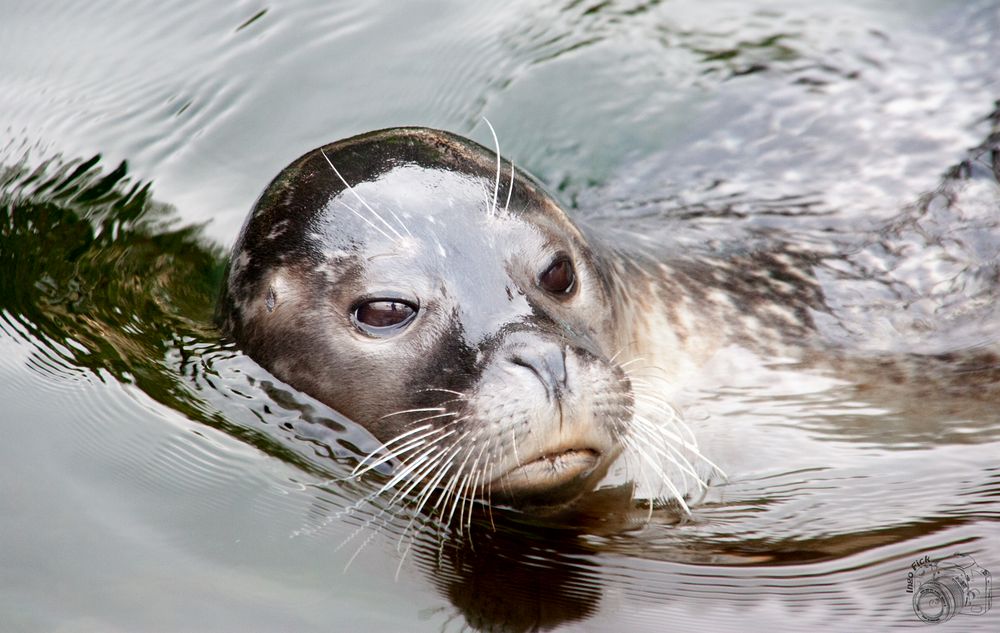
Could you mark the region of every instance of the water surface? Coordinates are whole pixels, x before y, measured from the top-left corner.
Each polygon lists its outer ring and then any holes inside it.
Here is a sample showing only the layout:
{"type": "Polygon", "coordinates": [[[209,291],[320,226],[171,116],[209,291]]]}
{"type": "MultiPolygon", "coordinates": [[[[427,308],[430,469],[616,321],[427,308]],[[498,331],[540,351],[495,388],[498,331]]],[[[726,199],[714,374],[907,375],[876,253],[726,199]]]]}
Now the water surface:
{"type": "MultiPolygon", "coordinates": [[[[557,530],[478,515],[470,536],[446,536],[355,504],[371,489],[342,479],[371,440],[334,412],[285,386],[220,339],[211,319],[226,252],[256,196],[279,169],[309,148],[362,131],[403,124],[439,126],[491,144],[483,115],[498,129],[502,153],[539,177],[576,217],[617,239],[714,253],[777,241],[838,253],[816,269],[837,317],[821,323],[830,342],[868,351],[939,353],[1000,345],[998,187],[988,156],[973,150],[991,135],[989,116],[999,98],[1000,8],[993,2],[598,2],[431,2],[139,3],[114,0],[73,5],[7,0],[0,25],[0,412],[5,441],[0,446],[0,621],[8,631],[370,631],[858,630],[919,626],[906,585],[913,561],[962,553],[1000,574],[1000,414],[993,403],[923,391],[858,391],[850,380],[736,352],[720,358],[678,399],[703,448],[730,476],[711,489],[690,518],[663,510],[625,529],[557,530]]],[[[957,615],[946,629],[1000,630],[1000,606],[981,616],[957,615]]]]}

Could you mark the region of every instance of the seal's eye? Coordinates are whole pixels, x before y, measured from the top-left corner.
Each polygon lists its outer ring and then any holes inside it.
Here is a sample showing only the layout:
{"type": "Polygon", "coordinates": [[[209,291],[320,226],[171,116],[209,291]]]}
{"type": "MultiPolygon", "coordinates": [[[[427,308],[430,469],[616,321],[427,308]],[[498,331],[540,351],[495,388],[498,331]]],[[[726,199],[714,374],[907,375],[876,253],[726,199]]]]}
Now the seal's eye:
{"type": "Polygon", "coordinates": [[[417,311],[416,306],[404,301],[389,299],[376,299],[362,303],[355,307],[352,313],[352,322],[363,332],[371,336],[380,337],[391,336],[406,327],[416,315],[417,311]]]}
{"type": "Polygon", "coordinates": [[[558,295],[568,295],[574,290],[576,278],[574,269],[572,263],[567,257],[563,256],[555,260],[539,277],[539,285],[545,290],[550,293],[558,295]]]}

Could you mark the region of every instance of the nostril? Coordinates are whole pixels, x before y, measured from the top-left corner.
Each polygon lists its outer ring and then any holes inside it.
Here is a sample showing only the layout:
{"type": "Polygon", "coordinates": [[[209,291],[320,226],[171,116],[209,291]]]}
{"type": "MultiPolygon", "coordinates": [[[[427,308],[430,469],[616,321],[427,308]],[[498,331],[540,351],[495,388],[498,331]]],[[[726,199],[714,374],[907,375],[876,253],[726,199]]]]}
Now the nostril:
{"type": "Polygon", "coordinates": [[[523,367],[535,374],[538,379],[548,386],[549,381],[546,378],[543,368],[540,367],[538,362],[525,356],[518,354],[510,356],[510,362],[517,366],[523,367]]]}
{"type": "Polygon", "coordinates": [[[548,345],[538,349],[522,349],[510,355],[509,360],[514,365],[526,368],[534,374],[544,386],[549,396],[554,398],[559,396],[566,388],[567,377],[565,363],[565,353],[561,346],[553,345],[548,345]]]}
{"type": "Polygon", "coordinates": [[[514,364],[520,366],[525,367],[537,373],[535,369],[531,363],[520,355],[516,354],[510,357],[510,361],[514,364]]]}

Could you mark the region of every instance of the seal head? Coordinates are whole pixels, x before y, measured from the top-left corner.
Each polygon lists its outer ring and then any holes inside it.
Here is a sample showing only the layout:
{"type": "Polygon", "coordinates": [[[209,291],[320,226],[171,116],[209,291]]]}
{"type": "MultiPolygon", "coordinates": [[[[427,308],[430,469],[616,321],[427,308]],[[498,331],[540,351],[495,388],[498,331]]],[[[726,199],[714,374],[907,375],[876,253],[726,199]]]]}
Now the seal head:
{"type": "Polygon", "coordinates": [[[322,401],[366,427],[384,446],[371,463],[391,458],[401,463],[398,476],[422,483],[411,488],[423,495],[435,489],[457,499],[475,497],[519,505],[540,506],[564,504],[594,486],[619,454],[633,404],[629,379],[612,359],[618,349],[613,290],[596,253],[555,202],[532,179],[480,145],[445,132],[419,128],[397,128],[361,135],[310,151],[283,170],[261,195],[235,243],[221,306],[224,328],[246,353],[280,379],[322,401]]]}

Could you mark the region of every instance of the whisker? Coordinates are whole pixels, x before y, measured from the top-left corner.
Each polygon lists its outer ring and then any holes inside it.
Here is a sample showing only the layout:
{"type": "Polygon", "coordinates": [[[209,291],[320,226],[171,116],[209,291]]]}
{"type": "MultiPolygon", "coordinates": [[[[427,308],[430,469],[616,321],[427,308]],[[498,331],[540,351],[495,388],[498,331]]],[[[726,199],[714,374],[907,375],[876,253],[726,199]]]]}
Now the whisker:
{"type": "Polygon", "coordinates": [[[686,441],[695,447],[697,442],[693,432],[690,427],[678,413],[671,404],[655,396],[639,392],[635,392],[636,402],[653,409],[667,417],[658,424],[662,428],[665,424],[669,424],[680,432],[686,435],[686,441]]]}
{"type": "Polygon", "coordinates": [[[511,441],[516,463],[519,468],[522,464],[522,463],[519,457],[517,449],[516,436],[516,430],[512,428],[511,433],[511,441]]]}
{"type": "Polygon", "coordinates": [[[491,214],[496,215],[501,169],[501,158],[499,142],[497,135],[490,121],[483,115],[483,120],[488,127],[493,137],[496,149],[497,161],[497,167],[496,182],[493,196],[493,200],[491,210],[491,214]]]}
{"type": "Polygon", "coordinates": [[[465,525],[467,531],[471,530],[472,506],[475,498],[474,489],[477,474],[479,471],[479,461],[485,449],[486,445],[484,444],[472,465],[469,472],[470,476],[466,481],[465,486],[462,492],[463,500],[461,507],[459,519],[459,523],[460,535],[462,532],[462,526],[465,525]],[[468,514],[465,512],[468,506],[468,514]]]}
{"type": "Polygon", "coordinates": [[[508,211],[512,195],[514,183],[515,169],[514,164],[511,160],[510,164],[511,170],[511,176],[508,188],[507,197],[503,212],[506,215],[508,211]]]}
{"type": "Polygon", "coordinates": [[[679,418],[666,420],[661,422],[654,421],[634,411],[633,412],[633,419],[637,427],[643,427],[649,430],[658,437],[675,443],[690,450],[698,451],[697,442],[687,425],[679,418]],[[676,429],[682,431],[687,431],[690,439],[682,437],[680,433],[672,429],[676,429]],[[670,428],[666,425],[670,423],[670,428]]]}
{"type": "MultiPolygon", "coordinates": [[[[663,488],[663,485],[661,481],[656,490],[656,495],[650,494],[646,500],[648,509],[647,512],[646,522],[648,523],[651,521],[654,507],[654,497],[658,497],[663,488]]],[[[650,479],[645,470],[639,468],[638,472],[643,484],[649,489],[651,490],[650,483],[650,479]]]]}
{"type": "Polygon", "coordinates": [[[491,461],[489,468],[489,477],[487,485],[487,510],[492,530],[496,532],[496,526],[494,522],[492,510],[493,505],[492,502],[492,484],[495,479],[494,474],[494,468],[495,464],[491,461]]]}
{"type": "MultiPolygon", "coordinates": [[[[637,357],[621,363],[620,362],[618,366],[623,369],[629,365],[638,362],[644,361],[646,359],[642,357],[637,357]]],[[[616,355],[617,357],[617,352],[616,355]]]]}
{"type": "Polygon", "coordinates": [[[381,234],[388,240],[395,242],[395,239],[355,209],[342,200],[341,201],[338,197],[337,202],[353,213],[359,218],[381,234]]]}
{"type": "Polygon", "coordinates": [[[642,449],[638,442],[631,438],[626,438],[627,445],[645,459],[647,463],[660,477],[663,484],[667,486],[679,504],[689,516],[691,513],[690,509],[684,500],[682,494],[656,460],[642,449]]]}
{"type": "Polygon", "coordinates": [[[672,387],[676,384],[675,381],[665,376],[663,370],[656,369],[648,367],[641,367],[633,370],[622,370],[626,375],[633,380],[645,379],[646,380],[656,380],[668,387],[672,387]]]}
{"type": "Polygon", "coordinates": [[[424,412],[440,412],[446,410],[442,407],[429,407],[427,408],[419,408],[407,409],[398,411],[383,415],[379,419],[384,419],[395,416],[409,413],[424,412]]]}
{"type": "MultiPolygon", "coordinates": [[[[716,464],[702,453],[690,428],[679,418],[675,418],[675,427],[686,431],[691,440],[684,439],[662,427],[640,416],[633,416],[641,424],[645,424],[652,429],[655,434],[665,439],[669,438],[673,440],[678,444],[692,453],[694,457],[703,462],[722,477],[726,477],[725,473],[721,467],[716,464]]],[[[676,450],[675,446],[670,446],[671,450],[676,450]]]]}
{"type": "Polygon", "coordinates": [[[691,476],[700,487],[705,488],[707,486],[696,472],[689,460],[668,443],[664,443],[666,449],[656,446],[656,437],[653,437],[648,434],[644,434],[645,439],[650,441],[648,448],[658,455],[668,460],[686,474],[691,476]]]}
{"type": "Polygon", "coordinates": [[[420,418],[411,422],[413,424],[446,417],[454,417],[460,414],[456,412],[446,411],[446,412],[420,418]]]}
{"type": "MultiPolygon", "coordinates": [[[[389,449],[388,444],[384,444],[367,455],[362,460],[354,469],[349,478],[354,478],[364,474],[385,463],[427,443],[427,438],[442,432],[464,418],[453,420],[443,427],[429,431],[423,435],[411,439],[399,446],[389,449]],[[370,462],[377,455],[381,456],[370,462]]],[[[443,414],[425,417],[415,422],[420,422],[449,415],[457,415],[459,414],[450,412],[443,414]]],[[[431,445],[448,435],[443,435],[438,438],[430,441],[431,445]]],[[[420,429],[428,428],[432,425],[426,425],[420,429]]],[[[391,441],[395,442],[400,436],[391,441]]]]}
{"type": "Polygon", "coordinates": [[[385,451],[391,452],[389,447],[399,441],[405,438],[424,431],[431,430],[428,434],[432,434],[437,431],[432,429],[432,425],[429,424],[411,429],[398,435],[375,449],[363,458],[355,468],[352,475],[367,462],[375,456],[385,451]]]}
{"type": "Polygon", "coordinates": [[[333,171],[344,185],[364,207],[368,209],[388,230],[395,234],[397,239],[403,239],[402,235],[365,201],[361,197],[350,184],[349,185],[334,165],[326,153],[321,147],[320,152],[333,171]]]}
{"type": "Polygon", "coordinates": [[[426,484],[427,474],[434,471],[438,464],[446,455],[452,446],[445,448],[441,448],[433,452],[421,467],[416,471],[412,473],[412,479],[404,486],[399,488],[388,501],[390,506],[394,504],[401,499],[405,499],[410,497],[413,490],[423,482],[426,484]]]}
{"type": "Polygon", "coordinates": [[[476,491],[479,490],[483,482],[483,478],[486,474],[485,467],[479,468],[479,461],[487,445],[485,443],[473,466],[473,472],[477,472],[478,474],[473,483],[468,498],[468,505],[467,528],[471,535],[471,527],[472,517],[476,496],[476,491]]]}
{"type": "MultiPolygon", "coordinates": [[[[384,464],[396,459],[402,461],[402,456],[412,451],[426,447],[435,443],[432,439],[429,443],[426,437],[417,438],[381,455],[380,457],[368,463],[362,468],[361,464],[357,465],[348,478],[354,479],[362,476],[384,464]]],[[[370,457],[378,453],[373,453],[370,457]]],[[[432,432],[427,435],[433,435],[432,432]]]]}
{"type": "Polygon", "coordinates": [[[437,438],[430,444],[424,447],[426,450],[415,458],[412,462],[406,462],[400,470],[385,484],[375,493],[378,497],[391,489],[406,478],[428,460],[432,450],[441,450],[435,449],[434,445],[443,439],[457,432],[455,429],[437,438]]]}
{"type": "MultiPolygon", "coordinates": [[[[472,475],[476,470],[479,460],[487,444],[484,444],[474,462],[461,481],[455,491],[450,511],[446,520],[447,524],[451,525],[454,515],[459,506],[463,507],[459,517],[459,534],[463,533],[461,527],[464,521],[463,517],[465,504],[462,502],[469,488],[469,482],[472,475]]],[[[468,454],[464,463],[467,462],[475,448],[476,443],[473,443],[468,450],[468,454]]]]}
{"type": "MultiPolygon", "coordinates": [[[[430,446],[455,433],[455,429],[445,432],[448,428],[452,427],[469,418],[465,416],[450,421],[445,426],[435,429],[429,424],[412,429],[395,437],[370,453],[357,465],[352,473],[352,477],[367,472],[398,455],[411,450],[416,446],[422,446],[427,438],[437,434],[441,434],[436,438],[430,441],[430,446]],[[409,440],[404,444],[398,447],[390,449],[390,445],[406,437],[427,429],[431,429],[424,434],[409,440]],[[377,455],[382,455],[375,463],[369,462],[377,455]],[[364,470],[359,470],[368,463],[364,470]]],[[[453,412],[423,418],[415,422],[458,414],[453,412]]]]}
{"type": "Polygon", "coordinates": [[[408,237],[412,238],[413,236],[409,229],[399,216],[390,208],[388,211],[399,226],[406,232],[408,237]]]}
{"type": "Polygon", "coordinates": [[[442,392],[452,394],[458,396],[462,399],[467,399],[467,395],[464,393],[456,391],[450,389],[440,388],[436,388],[432,387],[430,388],[424,388],[417,391],[422,392],[426,392],[431,391],[442,392]]]}
{"type": "MultiPolygon", "coordinates": [[[[451,508],[446,521],[450,526],[460,500],[462,500],[463,491],[471,475],[471,471],[465,474],[464,478],[456,489],[451,508]]],[[[462,534],[461,529],[459,529],[459,534],[462,534]]]]}
{"type": "MultiPolygon", "coordinates": [[[[458,478],[461,477],[461,473],[465,470],[465,467],[471,457],[475,447],[475,443],[474,443],[465,450],[466,455],[459,467],[455,469],[453,478],[449,482],[449,488],[453,488],[458,478]]],[[[447,504],[447,500],[439,500],[434,507],[436,508],[443,507],[447,504]]],[[[457,495],[457,489],[455,491],[457,495]]]]}
{"type": "Polygon", "coordinates": [[[438,468],[438,472],[434,477],[429,478],[417,496],[417,505],[413,512],[413,516],[410,521],[404,529],[400,541],[397,545],[397,550],[403,538],[412,526],[428,501],[432,493],[437,487],[439,483],[449,471],[459,451],[454,450],[461,445],[461,442],[473,431],[469,431],[460,437],[445,451],[445,454],[438,468]]]}

